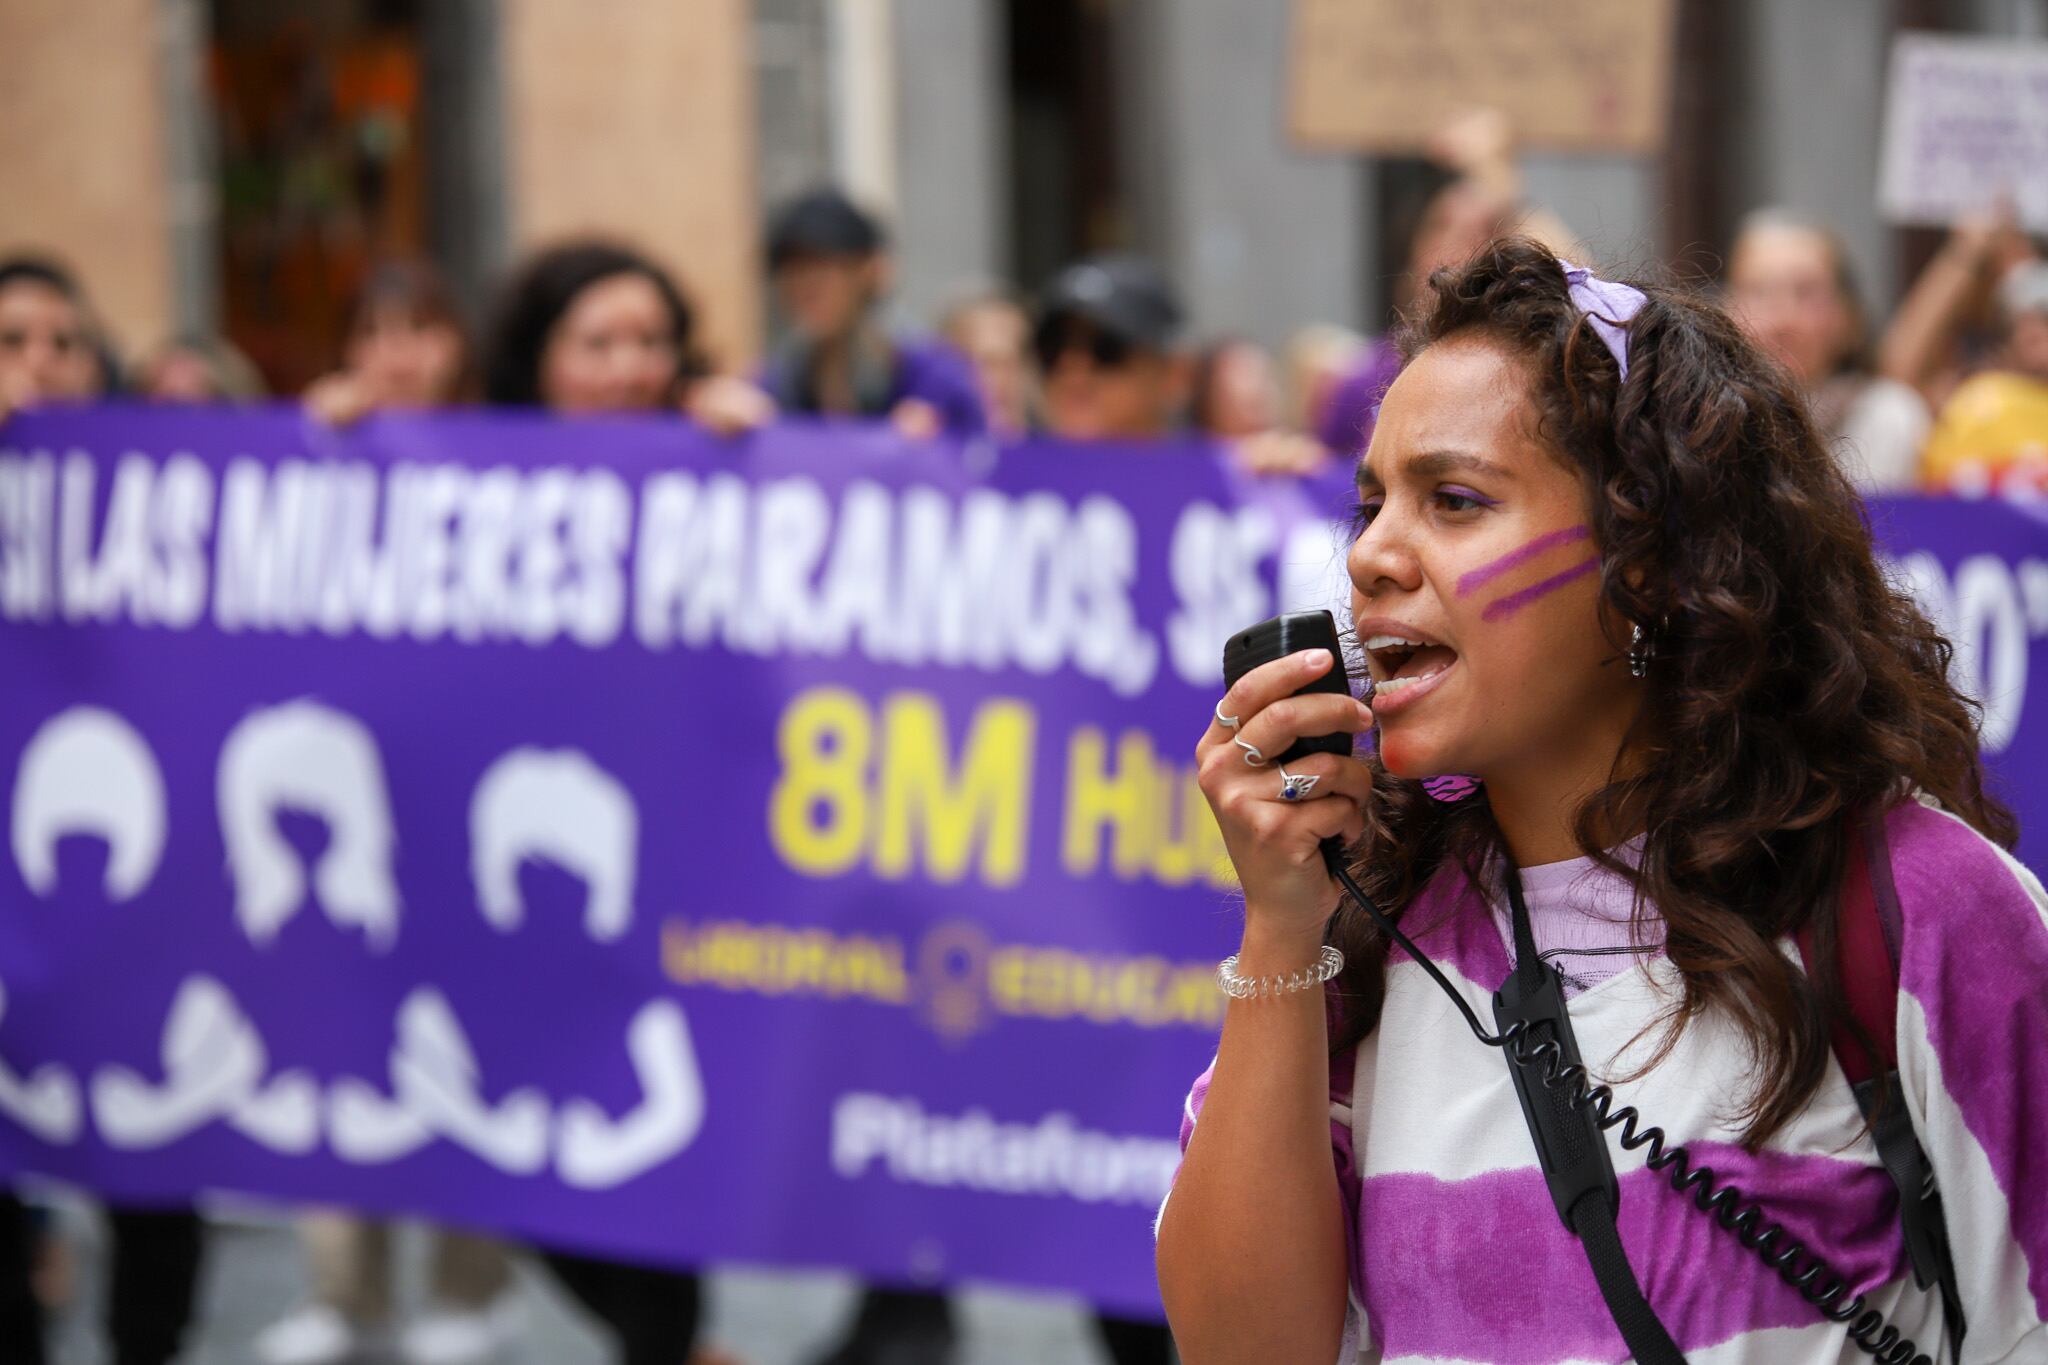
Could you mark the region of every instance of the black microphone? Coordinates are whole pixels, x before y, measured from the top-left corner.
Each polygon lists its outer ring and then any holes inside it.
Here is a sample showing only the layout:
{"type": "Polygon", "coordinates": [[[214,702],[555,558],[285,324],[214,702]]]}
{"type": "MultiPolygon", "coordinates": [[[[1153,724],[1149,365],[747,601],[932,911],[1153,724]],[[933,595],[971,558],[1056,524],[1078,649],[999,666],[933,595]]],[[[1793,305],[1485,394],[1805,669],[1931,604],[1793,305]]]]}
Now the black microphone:
{"type": "MultiPolygon", "coordinates": [[[[1232,686],[1253,668],[1294,653],[1317,648],[1328,649],[1333,660],[1328,671],[1297,690],[1293,695],[1316,693],[1351,695],[1334,616],[1326,609],[1282,615],[1240,631],[1226,642],[1222,661],[1227,686],[1232,686]]],[[[1274,761],[1285,764],[1315,753],[1349,755],[1354,748],[1351,734],[1340,732],[1321,736],[1301,738],[1274,761]]]]}
{"type": "MultiPolygon", "coordinates": [[[[1232,686],[1250,670],[1287,655],[1316,648],[1329,650],[1332,660],[1330,668],[1291,695],[1318,693],[1352,695],[1334,617],[1327,609],[1283,614],[1242,630],[1226,641],[1222,663],[1227,686],[1232,686]]],[[[1278,764],[1290,763],[1319,752],[1343,756],[1353,753],[1353,737],[1345,731],[1300,739],[1274,761],[1278,764]]],[[[1350,881],[1344,873],[1344,845],[1337,836],[1324,838],[1319,845],[1326,866],[1342,881],[1350,881]]]]}

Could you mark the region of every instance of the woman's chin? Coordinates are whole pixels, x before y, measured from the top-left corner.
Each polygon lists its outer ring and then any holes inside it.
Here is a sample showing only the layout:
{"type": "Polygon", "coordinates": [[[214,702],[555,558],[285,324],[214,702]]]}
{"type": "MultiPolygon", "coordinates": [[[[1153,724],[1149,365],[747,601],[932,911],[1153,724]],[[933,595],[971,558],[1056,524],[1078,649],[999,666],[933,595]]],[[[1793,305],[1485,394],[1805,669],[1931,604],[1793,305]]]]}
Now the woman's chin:
{"type": "Polygon", "coordinates": [[[1443,746],[1431,744],[1414,735],[1388,735],[1383,732],[1380,737],[1379,752],[1382,765],[1390,775],[1407,780],[1419,780],[1464,771],[1443,746]]]}

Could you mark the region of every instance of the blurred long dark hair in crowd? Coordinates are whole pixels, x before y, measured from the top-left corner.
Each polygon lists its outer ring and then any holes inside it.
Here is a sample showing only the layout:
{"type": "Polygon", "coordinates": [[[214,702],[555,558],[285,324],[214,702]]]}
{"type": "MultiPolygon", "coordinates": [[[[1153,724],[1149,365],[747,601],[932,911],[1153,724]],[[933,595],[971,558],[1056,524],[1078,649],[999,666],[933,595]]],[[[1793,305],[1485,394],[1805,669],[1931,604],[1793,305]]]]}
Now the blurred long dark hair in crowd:
{"type": "Polygon", "coordinates": [[[541,252],[526,263],[505,288],[485,347],[484,400],[496,405],[559,406],[546,393],[545,370],[550,343],[579,297],[594,286],[624,276],[646,280],[658,296],[668,324],[668,341],[675,360],[661,402],[673,406],[689,381],[702,376],[708,369],[695,348],[695,316],[679,287],[663,269],[638,252],[618,244],[593,240],[565,243],[541,252]]]}

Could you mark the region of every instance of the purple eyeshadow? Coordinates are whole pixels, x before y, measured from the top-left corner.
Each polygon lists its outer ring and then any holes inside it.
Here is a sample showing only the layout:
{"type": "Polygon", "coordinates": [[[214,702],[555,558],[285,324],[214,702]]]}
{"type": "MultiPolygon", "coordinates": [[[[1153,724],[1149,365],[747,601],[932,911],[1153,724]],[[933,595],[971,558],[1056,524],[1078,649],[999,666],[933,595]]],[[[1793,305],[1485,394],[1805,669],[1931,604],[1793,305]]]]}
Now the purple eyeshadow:
{"type": "Polygon", "coordinates": [[[1472,489],[1455,485],[1446,485],[1440,490],[1444,493],[1475,502],[1483,506],[1498,506],[1499,502],[1472,489]]]}

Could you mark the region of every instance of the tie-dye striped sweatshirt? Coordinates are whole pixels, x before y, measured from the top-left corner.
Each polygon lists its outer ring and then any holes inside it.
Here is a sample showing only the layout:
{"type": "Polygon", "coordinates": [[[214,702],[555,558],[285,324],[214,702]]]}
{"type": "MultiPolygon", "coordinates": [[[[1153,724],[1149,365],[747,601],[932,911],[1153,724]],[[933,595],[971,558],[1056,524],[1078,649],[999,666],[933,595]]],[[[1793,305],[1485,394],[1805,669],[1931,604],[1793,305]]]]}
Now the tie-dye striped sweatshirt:
{"type": "MultiPolygon", "coordinates": [[[[1352,1309],[1341,1363],[1416,1361],[1530,1365],[1627,1360],[1581,1247],[1555,1214],[1500,1053],[1475,1041],[1449,1001],[1413,961],[1395,956],[1379,1029],[1333,1068],[1331,1131],[1350,1232],[1352,1309]]],[[[1904,927],[1896,1039],[1905,1099],[1943,1194],[1968,1330],[1962,1362],[2048,1362],[2048,900],[2033,874],[1954,817],[1923,802],[1904,802],[1886,820],[1904,927]]],[[[1755,1155],[1744,1152],[1728,1108],[1745,1087],[1747,1052],[1728,1021],[1707,1017],[1689,1024],[1669,1056],[1642,1078],[1617,1085],[1618,1096],[1767,1208],[1768,1214],[1827,1259],[1935,1361],[1951,1362],[1938,1295],[1913,1284],[1892,1187],[1837,1065],[1806,1109],[1755,1155]]],[[[1756,1258],[1608,1134],[1621,1189],[1619,1233],[1648,1300],[1693,1365],[1823,1365],[1871,1359],[1756,1258]]],[[[1649,1055],[1660,1013],[1675,997],[1678,976],[1660,954],[1599,956],[1630,938],[1612,907],[1628,898],[1624,880],[1596,870],[1576,879],[1579,916],[1531,903],[1538,947],[1577,983],[1569,1008],[1582,1054],[1598,1076],[1624,1075],[1649,1055]]],[[[1511,943],[1497,914],[1464,874],[1446,870],[1404,918],[1431,929],[1418,940],[1483,1020],[1491,1020],[1491,993],[1512,970],[1511,943]]],[[[1191,1092],[1182,1127],[1183,1149],[1197,1124],[1209,1074],[1191,1092]]]]}

